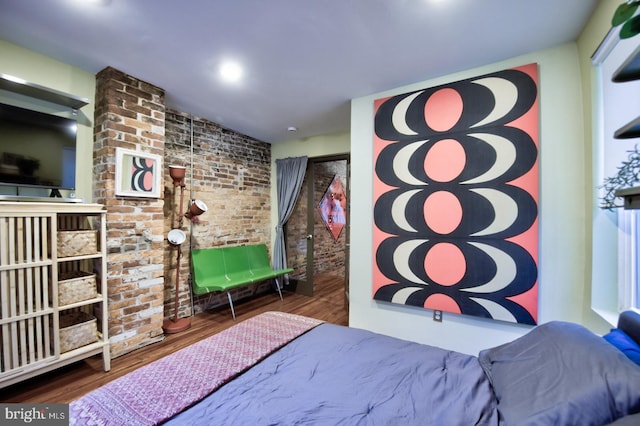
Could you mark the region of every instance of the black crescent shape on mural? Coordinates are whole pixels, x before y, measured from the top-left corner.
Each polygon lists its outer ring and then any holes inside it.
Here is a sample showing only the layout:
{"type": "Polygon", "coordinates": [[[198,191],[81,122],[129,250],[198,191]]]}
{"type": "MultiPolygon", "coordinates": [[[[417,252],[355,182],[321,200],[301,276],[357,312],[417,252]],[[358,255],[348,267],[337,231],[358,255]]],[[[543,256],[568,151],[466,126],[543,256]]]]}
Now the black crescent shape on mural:
{"type": "MultiPolygon", "coordinates": [[[[507,170],[492,180],[484,182],[484,184],[509,182],[525,174],[531,170],[537,159],[538,151],[536,146],[530,135],[520,129],[511,127],[498,127],[496,128],[486,129],[482,132],[469,132],[475,134],[496,135],[510,142],[515,150],[515,160],[507,170]]],[[[456,181],[464,182],[480,176],[491,168],[495,162],[500,159],[497,155],[495,149],[488,143],[480,137],[470,136],[470,135],[463,139],[465,152],[468,157],[474,161],[467,163],[467,166],[456,181]],[[486,157],[494,161],[487,165],[486,157]],[[480,160],[478,165],[474,164],[480,160]]]]}
{"type": "Polygon", "coordinates": [[[393,123],[393,115],[398,104],[408,97],[416,93],[415,91],[403,94],[394,96],[388,99],[381,104],[375,114],[374,119],[374,132],[380,139],[391,141],[400,141],[415,140],[417,136],[403,134],[396,129],[393,123]]]}
{"type": "MultiPolygon", "coordinates": [[[[513,223],[509,226],[499,231],[484,235],[484,237],[488,237],[501,239],[513,237],[527,231],[534,223],[537,218],[537,203],[529,193],[521,188],[509,185],[501,185],[494,188],[515,202],[517,209],[517,214],[513,223]]],[[[468,235],[473,235],[485,229],[475,227],[468,235]]],[[[495,214],[493,209],[499,209],[499,206],[494,206],[489,203],[491,206],[488,214],[495,214]]],[[[489,202],[486,198],[471,191],[468,191],[486,202],[489,202]]],[[[471,225],[476,225],[481,222],[475,221],[471,225]]]]}
{"type": "Polygon", "coordinates": [[[392,302],[393,297],[400,291],[408,287],[415,287],[415,285],[410,285],[404,284],[394,283],[392,284],[388,284],[381,287],[376,291],[374,295],[374,299],[379,301],[392,302]]]}
{"type": "Polygon", "coordinates": [[[394,221],[392,214],[393,204],[398,195],[405,193],[405,191],[400,189],[392,190],[381,195],[374,205],[373,213],[374,215],[374,222],[380,230],[386,233],[397,235],[403,234],[406,235],[411,235],[415,236],[416,232],[404,230],[394,221]]]}
{"type": "MultiPolygon", "coordinates": [[[[506,70],[489,74],[467,80],[471,85],[481,87],[483,96],[494,99],[493,103],[495,106],[495,95],[488,87],[472,82],[492,77],[503,79],[512,83],[515,87],[517,91],[517,97],[515,103],[507,113],[484,125],[475,127],[474,125],[480,122],[492,112],[492,109],[488,110],[483,109],[474,111],[477,115],[474,118],[472,114],[468,115],[473,118],[473,122],[466,120],[460,122],[460,126],[456,126],[455,132],[459,130],[468,132],[485,131],[489,128],[502,127],[512,122],[527,113],[533,105],[537,97],[537,88],[534,81],[524,72],[517,70],[506,70]]],[[[465,96],[463,91],[463,102],[471,108],[475,105],[477,93],[469,96],[465,96]]]]}
{"type": "MultiPolygon", "coordinates": [[[[504,299],[493,301],[501,306],[511,314],[517,323],[535,325],[536,323],[534,319],[528,311],[516,303],[509,300],[504,299]]],[[[463,314],[487,318],[490,319],[494,319],[490,312],[477,302],[468,298],[464,298],[459,301],[459,305],[463,314]]]]}
{"type": "Polygon", "coordinates": [[[409,295],[406,299],[405,305],[420,307],[424,307],[426,301],[431,295],[435,294],[432,286],[428,286],[423,289],[418,290],[409,295]]]}
{"type": "Polygon", "coordinates": [[[532,78],[527,74],[519,70],[505,70],[483,76],[485,77],[493,77],[502,78],[509,81],[515,85],[517,89],[518,95],[516,103],[509,113],[493,123],[488,124],[487,126],[503,126],[517,119],[529,111],[534,104],[538,96],[536,84],[532,78]]]}
{"type": "Polygon", "coordinates": [[[463,106],[462,114],[454,126],[443,133],[456,137],[462,134],[467,134],[472,131],[471,126],[478,122],[479,118],[483,118],[487,116],[493,111],[496,101],[493,93],[487,88],[477,84],[473,84],[469,79],[449,85],[449,87],[455,90],[461,95],[463,106]]]}
{"type": "MultiPolygon", "coordinates": [[[[511,258],[514,262],[516,266],[516,273],[513,279],[501,289],[495,290],[485,293],[479,293],[463,292],[468,296],[483,298],[496,302],[507,297],[512,297],[523,293],[529,290],[535,285],[538,275],[537,266],[530,253],[517,244],[507,241],[496,240],[489,243],[484,239],[483,244],[492,246],[501,251],[511,258]]],[[[490,281],[492,277],[482,276],[480,281],[475,280],[473,272],[464,276],[459,283],[455,285],[456,290],[471,289],[480,287],[490,281]]],[[[494,269],[496,264],[493,260],[487,260],[487,254],[484,253],[479,267],[485,267],[485,265],[492,265],[494,269]]]]}
{"type": "Polygon", "coordinates": [[[397,246],[397,238],[388,238],[381,243],[377,249],[375,254],[378,267],[383,275],[389,279],[396,282],[400,282],[404,279],[397,270],[394,263],[388,260],[393,258],[394,253],[397,246]],[[380,261],[384,259],[384,263],[380,261]]]}
{"type": "Polygon", "coordinates": [[[486,252],[464,241],[455,240],[447,241],[455,246],[462,252],[465,259],[466,265],[465,273],[461,279],[453,288],[457,291],[467,288],[486,284],[494,278],[497,272],[497,265],[494,259],[486,252]]]}
{"type": "Polygon", "coordinates": [[[473,161],[467,161],[463,170],[454,182],[465,182],[483,175],[493,167],[498,160],[503,160],[497,153],[494,147],[479,136],[471,136],[480,133],[487,136],[494,135],[510,142],[515,152],[515,158],[511,165],[504,172],[492,179],[483,182],[484,186],[509,182],[521,176],[530,171],[537,159],[538,150],[531,137],[525,132],[519,129],[510,127],[498,127],[482,132],[469,132],[472,134],[457,139],[461,144],[468,159],[473,161]]]}
{"type": "Polygon", "coordinates": [[[400,150],[406,147],[410,143],[396,143],[386,146],[380,153],[374,166],[375,167],[375,171],[379,179],[386,184],[392,186],[397,187],[401,186],[406,187],[407,183],[399,179],[396,175],[393,166],[394,161],[400,150]]]}

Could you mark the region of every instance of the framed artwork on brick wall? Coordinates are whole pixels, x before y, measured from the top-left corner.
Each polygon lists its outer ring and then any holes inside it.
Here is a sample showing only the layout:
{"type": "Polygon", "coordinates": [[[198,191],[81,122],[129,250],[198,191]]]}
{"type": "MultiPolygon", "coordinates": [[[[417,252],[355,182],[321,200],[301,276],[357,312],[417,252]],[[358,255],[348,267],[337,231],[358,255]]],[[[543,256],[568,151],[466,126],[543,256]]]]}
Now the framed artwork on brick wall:
{"type": "Polygon", "coordinates": [[[116,148],[116,186],[115,190],[116,196],[155,198],[159,198],[161,193],[161,185],[162,171],[161,156],[132,150],[120,148],[116,148]]]}
{"type": "Polygon", "coordinates": [[[538,311],[538,65],[534,63],[519,67],[374,101],[374,247],[373,296],[375,300],[523,324],[536,324],[538,311]]]}

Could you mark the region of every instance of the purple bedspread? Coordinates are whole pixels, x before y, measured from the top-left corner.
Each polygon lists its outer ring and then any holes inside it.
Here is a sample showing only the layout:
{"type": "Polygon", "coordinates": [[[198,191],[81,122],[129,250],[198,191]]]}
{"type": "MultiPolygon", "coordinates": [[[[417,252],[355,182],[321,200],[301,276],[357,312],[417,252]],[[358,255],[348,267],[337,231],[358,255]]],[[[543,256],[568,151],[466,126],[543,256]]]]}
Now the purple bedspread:
{"type": "Polygon", "coordinates": [[[305,317],[278,312],[267,312],[238,324],[224,331],[136,370],[97,389],[70,404],[70,425],[153,425],[164,421],[202,398],[292,339],[321,323],[321,321],[305,317]]]}
{"type": "Polygon", "coordinates": [[[167,424],[182,425],[441,425],[498,425],[495,397],[476,357],[388,337],[361,330],[326,324],[322,324],[288,344],[249,370],[225,385],[193,407],[171,419],[167,424]]]}

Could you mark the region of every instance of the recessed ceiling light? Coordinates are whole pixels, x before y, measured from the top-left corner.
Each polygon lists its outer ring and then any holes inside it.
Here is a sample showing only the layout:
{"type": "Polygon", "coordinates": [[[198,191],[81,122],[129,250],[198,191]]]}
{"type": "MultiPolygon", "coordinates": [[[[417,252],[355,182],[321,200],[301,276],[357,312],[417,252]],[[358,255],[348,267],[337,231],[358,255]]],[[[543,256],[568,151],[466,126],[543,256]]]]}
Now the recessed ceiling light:
{"type": "Polygon", "coordinates": [[[81,0],[80,3],[90,4],[101,5],[105,5],[111,0],[81,0]]]}
{"type": "Polygon", "coordinates": [[[220,75],[224,81],[231,82],[235,82],[239,81],[242,77],[243,73],[243,69],[238,63],[234,62],[225,62],[220,66],[219,71],[220,75]]]}
{"type": "Polygon", "coordinates": [[[289,126],[287,130],[290,132],[296,132],[298,130],[297,127],[293,126],[289,126]]]}

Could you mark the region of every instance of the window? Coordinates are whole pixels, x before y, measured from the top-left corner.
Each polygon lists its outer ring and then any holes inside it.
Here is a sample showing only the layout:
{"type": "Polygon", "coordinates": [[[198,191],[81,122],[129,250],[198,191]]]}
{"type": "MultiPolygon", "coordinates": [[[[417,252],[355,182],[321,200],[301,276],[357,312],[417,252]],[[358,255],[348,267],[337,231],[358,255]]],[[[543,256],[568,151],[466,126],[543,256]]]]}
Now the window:
{"type": "MultiPolygon", "coordinates": [[[[640,115],[640,79],[621,83],[612,82],[612,76],[619,67],[636,49],[640,42],[640,37],[620,40],[617,32],[614,28],[608,35],[592,58],[598,77],[596,84],[596,112],[593,159],[595,184],[593,226],[592,306],[597,312],[616,315],[620,311],[631,308],[640,308],[639,296],[640,292],[639,270],[640,256],[640,210],[626,210],[622,208],[604,209],[602,205],[605,191],[602,185],[607,177],[616,176],[622,162],[628,159],[631,151],[640,147],[640,138],[622,139],[615,139],[613,133],[640,115]]],[[[616,205],[622,205],[622,199],[616,198],[616,205]]],[[[633,186],[640,186],[640,182],[636,182],[633,186]]]]}

